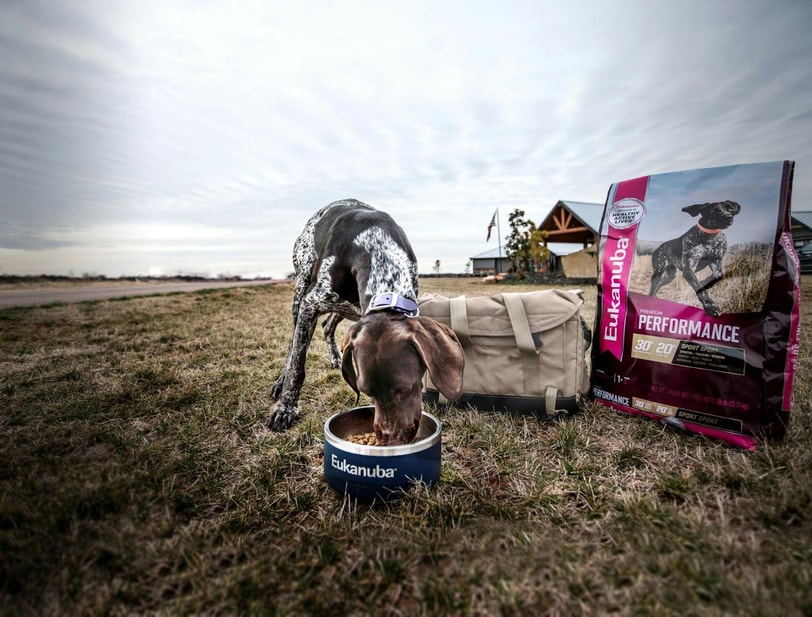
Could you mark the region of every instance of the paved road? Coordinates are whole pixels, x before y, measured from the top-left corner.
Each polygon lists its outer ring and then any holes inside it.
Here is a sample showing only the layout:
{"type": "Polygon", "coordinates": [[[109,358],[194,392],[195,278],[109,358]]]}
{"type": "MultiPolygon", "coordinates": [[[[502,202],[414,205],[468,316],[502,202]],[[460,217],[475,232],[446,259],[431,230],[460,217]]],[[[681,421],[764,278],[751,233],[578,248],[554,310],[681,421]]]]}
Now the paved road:
{"type": "Polygon", "coordinates": [[[180,292],[192,292],[204,289],[212,289],[261,285],[282,282],[278,280],[263,280],[261,281],[214,281],[167,283],[134,283],[130,285],[123,285],[104,287],[83,287],[78,285],[74,287],[54,288],[0,290],[0,307],[27,306],[33,306],[58,302],[67,303],[146,295],[180,292]]]}

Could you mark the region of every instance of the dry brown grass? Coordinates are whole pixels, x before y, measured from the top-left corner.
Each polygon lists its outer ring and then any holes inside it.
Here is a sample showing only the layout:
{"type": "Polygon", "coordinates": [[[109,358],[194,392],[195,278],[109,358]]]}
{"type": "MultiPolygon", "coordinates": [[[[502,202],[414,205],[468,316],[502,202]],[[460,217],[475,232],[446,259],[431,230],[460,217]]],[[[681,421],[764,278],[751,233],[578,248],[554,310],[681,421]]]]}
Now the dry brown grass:
{"type": "MultiPolygon", "coordinates": [[[[760,312],[764,304],[770,280],[771,246],[751,244],[744,246],[737,245],[730,248],[725,256],[723,264],[724,278],[711,288],[709,292],[723,313],[760,312]]],[[[701,309],[702,305],[692,289],[679,270],[675,279],[659,291],[657,296],[671,301],[701,309]]],[[[651,255],[639,255],[635,256],[634,266],[629,283],[629,290],[633,292],[648,295],[650,290],[652,272],[651,255]]],[[[711,274],[709,267],[698,272],[699,279],[703,280],[711,274]]]]}
{"type": "MultiPolygon", "coordinates": [[[[397,502],[367,506],[340,498],[322,478],[322,425],[331,412],[353,405],[354,394],[328,364],[325,343],[317,337],[308,356],[308,375],[301,402],[304,419],[285,434],[272,433],[264,426],[272,405],[267,393],[283,362],[290,329],[290,284],[0,312],[0,612],[19,615],[243,614],[382,615],[803,615],[812,613],[812,460],[810,410],[811,339],[804,328],[792,424],[786,440],[749,454],[703,438],[672,433],[645,419],[613,413],[591,403],[565,422],[545,422],[457,408],[439,414],[444,426],[442,481],[432,489],[416,488],[397,502]]],[[[460,279],[422,280],[422,290],[448,294],[489,294],[517,288],[460,279]]],[[[804,279],[803,324],[810,323],[811,280],[804,279]]],[[[587,290],[586,318],[593,319],[595,289],[587,290]]]]}

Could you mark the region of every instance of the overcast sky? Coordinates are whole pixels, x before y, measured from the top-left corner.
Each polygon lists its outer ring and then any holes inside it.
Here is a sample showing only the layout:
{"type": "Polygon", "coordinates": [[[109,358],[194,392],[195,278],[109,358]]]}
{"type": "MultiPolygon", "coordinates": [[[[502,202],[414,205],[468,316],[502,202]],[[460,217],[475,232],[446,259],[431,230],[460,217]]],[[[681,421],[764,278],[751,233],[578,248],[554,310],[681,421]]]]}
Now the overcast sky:
{"type": "Polygon", "coordinates": [[[539,223],[558,200],[603,202],[611,182],[656,173],[730,164],[788,159],[796,160],[793,209],[812,211],[812,4],[807,0],[722,1],[716,0],[472,1],[175,1],[4,0],[0,10],[0,274],[216,274],[284,276],[292,271],[291,245],[311,212],[332,201],[353,196],[393,215],[409,236],[424,273],[439,259],[444,272],[463,272],[469,257],[496,246],[496,237],[486,244],[487,225],[497,207],[504,237],[509,213],[518,207],[539,223]]]}

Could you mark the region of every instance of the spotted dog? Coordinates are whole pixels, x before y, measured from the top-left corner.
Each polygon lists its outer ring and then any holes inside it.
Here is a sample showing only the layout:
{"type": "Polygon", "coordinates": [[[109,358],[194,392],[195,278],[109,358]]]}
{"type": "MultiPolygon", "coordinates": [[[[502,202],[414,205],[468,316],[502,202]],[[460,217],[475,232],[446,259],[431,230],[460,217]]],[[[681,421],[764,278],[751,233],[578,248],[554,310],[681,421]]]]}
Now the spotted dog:
{"type": "Polygon", "coordinates": [[[305,375],[306,354],[320,315],[328,314],[322,325],[333,368],[341,367],[343,377],[358,395],[362,392],[370,396],[375,406],[374,429],[381,445],[408,443],[416,435],[422,411],[422,378],[427,369],[432,380],[449,400],[458,399],[462,388],[463,353],[458,339],[450,328],[431,319],[420,317],[417,304],[418,280],[416,258],[404,232],[389,215],[354,199],[332,202],[314,214],[308,221],[294,245],[293,257],[296,279],[292,308],[294,330],[283,371],[272,388],[272,396],[277,401],[268,424],[275,430],[286,430],[299,416],[298,402],[305,375]],[[335,342],[336,326],[344,319],[357,321],[345,334],[341,355],[335,342]]]}
{"type": "Polygon", "coordinates": [[[698,223],[680,237],[663,242],[652,255],[653,274],[651,280],[650,296],[655,296],[657,292],[675,278],[677,270],[681,271],[683,276],[693,289],[706,312],[714,316],[720,315],[721,311],[707,291],[723,277],[722,261],[727,249],[727,239],[722,231],[731,225],[735,216],[740,212],[741,206],[735,201],[721,201],[687,206],[681,209],[693,217],[700,216],[698,223]],[[699,280],[698,272],[709,266],[711,273],[706,279],[699,280]]]}

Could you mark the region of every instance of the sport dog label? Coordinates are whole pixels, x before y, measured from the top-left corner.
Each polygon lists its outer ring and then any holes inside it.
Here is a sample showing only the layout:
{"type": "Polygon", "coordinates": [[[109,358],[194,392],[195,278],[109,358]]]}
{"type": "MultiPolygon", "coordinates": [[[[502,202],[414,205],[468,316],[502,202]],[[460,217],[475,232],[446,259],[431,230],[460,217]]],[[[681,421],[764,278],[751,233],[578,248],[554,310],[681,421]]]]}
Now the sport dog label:
{"type": "Polygon", "coordinates": [[[789,233],[790,203],[793,163],[781,161],[654,175],[612,184],[607,197],[598,246],[598,302],[595,324],[596,343],[592,348],[592,395],[609,407],[658,419],[753,449],[758,436],[782,437],[788,421],[797,348],[799,268],[789,233]]]}
{"type": "Polygon", "coordinates": [[[737,375],[744,375],[745,361],[745,350],[727,347],[721,345],[680,341],[672,364],[688,367],[700,368],[737,375]]]}
{"type": "Polygon", "coordinates": [[[733,348],[711,343],[696,342],[651,336],[645,336],[635,333],[632,340],[631,357],[663,363],[743,375],[745,363],[745,350],[733,348]]]}
{"type": "Polygon", "coordinates": [[[640,398],[634,397],[632,400],[632,406],[636,411],[650,415],[660,416],[664,418],[675,418],[682,420],[700,424],[710,427],[723,428],[727,430],[741,431],[742,427],[741,421],[697,412],[692,410],[684,409],[658,403],[640,398]]]}

